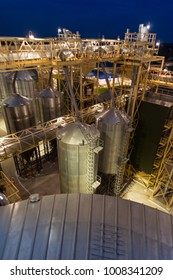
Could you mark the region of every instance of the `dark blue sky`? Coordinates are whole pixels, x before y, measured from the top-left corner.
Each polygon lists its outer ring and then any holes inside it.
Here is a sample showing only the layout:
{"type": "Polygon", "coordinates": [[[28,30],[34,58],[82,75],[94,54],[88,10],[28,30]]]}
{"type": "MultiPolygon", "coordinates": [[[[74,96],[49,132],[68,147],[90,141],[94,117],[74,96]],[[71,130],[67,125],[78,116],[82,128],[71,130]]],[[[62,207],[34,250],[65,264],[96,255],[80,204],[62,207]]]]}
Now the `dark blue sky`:
{"type": "Polygon", "coordinates": [[[69,29],[73,32],[79,31],[82,38],[97,38],[103,35],[107,38],[117,38],[118,34],[122,40],[124,37],[124,33],[128,27],[133,32],[138,31],[138,27],[140,23],[147,24],[149,21],[151,24],[151,28],[150,32],[157,33],[157,39],[161,41],[161,43],[169,42],[173,42],[173,0],[162,1],[158,0],[148,0],[144,1],[134,0],[90,0],[35,0],[0,0],[0,7],[1,11],[0,22],[0,36],[18,36],[25,37],[30,30],[38,37],[56,37],[57,33],[57,28],[60,27],[69,29]]]}

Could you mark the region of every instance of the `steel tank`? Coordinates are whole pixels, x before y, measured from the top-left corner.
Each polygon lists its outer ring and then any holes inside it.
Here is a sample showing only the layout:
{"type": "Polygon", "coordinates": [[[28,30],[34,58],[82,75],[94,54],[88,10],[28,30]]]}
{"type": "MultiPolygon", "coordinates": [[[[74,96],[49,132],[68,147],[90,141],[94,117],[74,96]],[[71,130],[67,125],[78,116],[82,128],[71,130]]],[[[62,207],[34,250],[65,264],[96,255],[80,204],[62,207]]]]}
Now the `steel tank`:
{"type": "Polygon", "coordinates": [[[7,77],[7,82],[11,93],[15,92],[14,91],[14,87],[15,87],[15,91],[17,94],[25,96],[29,98],[35,98],[38,91],[37,88],[37,83],[38,79],[36,70],[35,72],[31,70],[22,70],[24,71],[19,71],[10,73],[7,77]]]}
{"type": "Polygon", "coordinates": [[[96,116],[96,118],[97,126],[100,132],[100,137],[104,142],[104,147],[99,156],[99,171],[105,174],[110,174],[114,175],[118,173],[119,172],[119,168],[126,155],[126,145],[127,133],[129,125],[129,121],[125,114],[117,109],[116,108],[112,108],[107,110],[106,110],[96,116]]]}
{"type": "Polygon", "coordinates": [[[23,130],[30,127],[35,126],[35,121],[33,109],[33,105],[32,100],[24,96],[18,95],[19,94],[15,94],[3,101],[2,106],[2,110],[7,130],[7,133],[11,134],[12,133],[23,130]]]}
{"type": "Polygon", "coordinates": [[[59,164],[60,183],[61,193],[94,193],[96,188],[100,183],[97,176],[98,162],[99,136],[99,132],[94,125],[90,126],[77,121],[77,122],[70,124],[66,127],[61,129],[63,131],[57,133],[58,158],[59,164]]]}
{"type": "Polygon", "coordinates": [[[38,102],[39,106],[40,118],[41,122],[43,123],[61,116],[62,115],[63,101],[63,95],[61,92],[55,91],[50,87],[48,87],[38,94],[38,102]]]}

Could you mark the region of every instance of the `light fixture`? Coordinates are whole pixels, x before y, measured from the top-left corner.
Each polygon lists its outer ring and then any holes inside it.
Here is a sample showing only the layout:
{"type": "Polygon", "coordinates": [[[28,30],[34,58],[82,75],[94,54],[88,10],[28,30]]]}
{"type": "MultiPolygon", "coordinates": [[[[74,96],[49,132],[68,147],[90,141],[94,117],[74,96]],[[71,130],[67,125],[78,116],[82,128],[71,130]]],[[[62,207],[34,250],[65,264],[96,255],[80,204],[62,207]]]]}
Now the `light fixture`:
{"type": "Polygon", "coordinates": [[[32,32],[33,31],[29,31],[29,35],[27,36],[31,39],[34,39],[35,38],[32,32]]]}
{"type": "Polygon", "coordinates": [[[150,23],[147,24],[147,29],[149,30],[151,26],[150,27],[150,23]]]}
{"type": "Polygon", "coordinates": [[[156,43],[156,47],[159,47],[160,45],[160,41],[157,41],[156,43]]]}

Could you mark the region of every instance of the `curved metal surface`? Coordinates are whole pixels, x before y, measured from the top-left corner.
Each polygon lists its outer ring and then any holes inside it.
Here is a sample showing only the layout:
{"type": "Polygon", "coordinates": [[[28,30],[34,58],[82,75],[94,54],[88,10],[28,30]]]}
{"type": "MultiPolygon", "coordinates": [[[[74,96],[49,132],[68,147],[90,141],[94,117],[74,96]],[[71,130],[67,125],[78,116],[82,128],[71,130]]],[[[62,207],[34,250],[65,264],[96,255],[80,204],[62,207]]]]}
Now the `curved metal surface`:
{"type": "Polygon", "coordinates": [[[99,133],[96,127],[83,124],[79,122],[74,123],[69,125],[62,131],[62,139],[60,134],[58,134],[58,157],[61,193],[77,193],[75,192],[83,193],[93,193],[94,191],[92,184],[96,181],[97,173],[97,158],[95,154],[94,150],[99,144],[99,133]]]}
{"type": "Polygon", "coordinates": [[[149,207],[138,203],[109,196],[78,194],[60,194],[56,195],[43,196],[39,202],[31,203],[27,200],[0,207],[0,259],[4,259],[8,260],[13,259],[27,260],[31,259],[44,260],[91,260],[95,259],[100,260],[173,260],[173,216],[149,207]]]}
{"type": "Polygon", "coordinates": [[[7,77],[7,82],[11,93],[13,93],[13,82],[15,86],[15,91],[17,94],[25,96],[29,98],[35,98],[37,90],[37,73],[31,70],[22,70],[24,71],[19,71],[10,73],[7,77]]]}
{"type": "Polygon", "coordinates": [[[125,115],[115,108],[111,108],[96,116],[98,127],[99,130],[101,135],[101,138],[104,142],[104,147],[100,154],[99,159],[99,171],[100,171],[106,174],[117,174],[119,167],[121,163],[121,159],[123,155],[123,150],[124,148],[123,143],[123,139],[125,136],[128,126],[128,120],[129,119],[125,118],[125,115]]]}
{"type": "Polygon", "coordinates": [[[41,122],[43,123],[61,116],[62,109],[63,105],[63,97],[62,93],[55,91],[53,91],[53,89],[49,87],[48,87],[38,94],[39,107],[41,116],[41,122]]]}
{"type": "Polygon", "coordinates": [[[18,95],[13,95],[6,99],[2,104],[3,114],[8,133],[14,133],[21,130],[31,127],[35,125],[35,120],[33,112],[33,107],[32,100],[26,97],[18,95]]]}

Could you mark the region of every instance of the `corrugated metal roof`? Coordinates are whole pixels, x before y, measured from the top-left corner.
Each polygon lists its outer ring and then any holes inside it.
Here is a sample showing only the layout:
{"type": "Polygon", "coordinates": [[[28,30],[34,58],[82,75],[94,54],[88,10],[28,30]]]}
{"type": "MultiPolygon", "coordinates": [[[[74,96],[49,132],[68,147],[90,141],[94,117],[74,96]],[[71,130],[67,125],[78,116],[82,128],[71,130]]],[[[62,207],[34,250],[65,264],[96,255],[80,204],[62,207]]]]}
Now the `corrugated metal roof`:
{"type": "Polygon", "coordinates": [[[149,259],[173,259],[173,216],[141,204],[115,197],[98,195],[76,194],[59,194],[42,197],[40,201],[35,203],[31,203],[27,200],[0,207],[0,259],[83,259],[149,259]]]}

